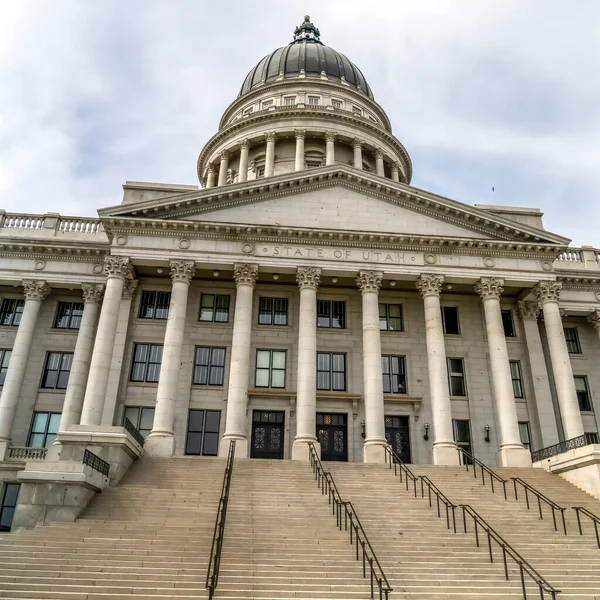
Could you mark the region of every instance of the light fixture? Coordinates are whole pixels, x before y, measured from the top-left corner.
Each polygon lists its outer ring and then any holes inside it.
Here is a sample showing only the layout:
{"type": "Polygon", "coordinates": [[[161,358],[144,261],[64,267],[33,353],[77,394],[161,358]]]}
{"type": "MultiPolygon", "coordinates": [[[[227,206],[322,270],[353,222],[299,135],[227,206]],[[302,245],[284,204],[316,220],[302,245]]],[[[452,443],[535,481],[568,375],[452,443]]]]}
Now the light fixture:
{"type": "Polygon", "coordinates": [[[156,270],[158,274],[161,274],[163,272],[163,268],[162,267],[158,267],[156,270]]]}
{"type": "Polygon", "coordinates": [[[486,433],[485,442],[490,443],[490,425],[488,424],[486,424],[484,429],[486,433]]]}
{"type": "Polygon", "coordinates": [[[218,270],[214,270],[213,273],[214,276],[217,277],[219,276],[220,272],[218,270]]]}
{"type": "Polygon", "coordinates": [[[272,276],[274,280],[278,280],[279,279],[279,275],[278,273],[274,273],[272,276]]]}
{"type": "Polygon", "coordinates": [[[429,436],[428,432],[429,428],[429,423],[425,422],[427,423],[424,423],[424,430],[425,432],[423,438],[425,441],[429,440],[429,436]]]}
{"type": "Polygon", "coordinates": [[[452,284],[448,284],[447,287],[448,290],[452,290],[453,287],[452,284]]]}
{"type": "Polygon", "coordinates": [[[332,283],[336,283],[338,282],[338,278],[336,277],[332,277],[332,283]]]}
{"type": "Polygon", "coordinates": [[[396,286],[396,282],[397,281],[394,280],[390,281],[390,285],[391,287],[395,287],[396,286]]]}
{"type": "Polygon", "coordinates": [[[363,419],[361,422],[361,437],[364,439],[366,437],[365,426],[365,422],[363,419]]]}

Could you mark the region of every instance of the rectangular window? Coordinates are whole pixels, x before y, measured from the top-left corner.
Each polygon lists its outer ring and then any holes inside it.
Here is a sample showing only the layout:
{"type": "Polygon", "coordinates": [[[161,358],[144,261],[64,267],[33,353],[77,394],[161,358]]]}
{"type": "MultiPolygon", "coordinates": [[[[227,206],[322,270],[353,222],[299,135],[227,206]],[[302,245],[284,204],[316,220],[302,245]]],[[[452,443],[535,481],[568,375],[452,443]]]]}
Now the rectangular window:
{"type": "Polygon", "coordinates": [[[130,381],[135,382],[145,382],[154,383],[158,382],[159,378],[162,356],[163,346],[158,344],[135,344],[134,349],[132,367],[130,381]]]}
{"type": "Polygon", "coordinates": [[[466,391],[464,367],[464,361],[460,358],[447,358],[448,366],[448,370],[450,394],[452,396],[462,397],[466,396],[466,391]]]}
{"type": "Polygon", "coordinates": [[[339,301],[319,300],[317,304],[317,326],[320,328],[340,328],[344,329],[346,327],[345,310],[345,302],[339,301]]]}
{"type": "Polygon", "coordinates": [[[567,346],[568,352],[572,354],[581,354],[581,349],[579,340],[576,328],[564,328],[564,333],[565,339],[567,346]]]}
{"type": "Polygon", "coordinates": [[[59,302],[53,328],[78,330],[80,327],[84,307],[83,303],[71,302],[59,302]]]}
{"type": "Polygon", "coordinates": [[[308,99],[308,104],[314,106],[319,105],[319,97],[313,96],[309,96],[308,99]]]}
{"type": "Polygon", "coordinates": [[[469,420],[461,420],[453,419],[454,440],[458,446],[470,454],[473,455],[471,443],[470,426],[469,420]]]}
{"type": "Polygon", "coordinates": [[[249,107],[245,109],[244,108],[243,115],[249,115],[253,112],[254,108],[253,107],[249,107]]]}
{"type": "Polygon", "coordinates": [[[9,326],[18,326],[20,322],[24,307],[24,300],[20,299],[3,299],[0,308],[0,325],[9,326]]]}
{"type": "Polygon", "coordinates": [[[6,376],[11,355],[11,349],[0,349],[0,386],[3,386],[5,381],[6,376]]]}
{"type": "Polygon", "coordinates": [[[442,314],[443,329],[445,334],[460,334],[459,320],[458,315],[458,308],[456,307],[445,306],[441,308],[442,314]]]}
{"type": "Polygon", "coordinates": [[[520,362],[518,361],[509,361],[512,381],[513,389],[513,393],[515,398],[524,398],[522,378],[520,362]]]}
{"type": "Polygon", "coordinates": [[[333,108],[337,110],[342,109],[343,105],[343,102],[339,100],[334,99],[333,98],[332,103],[333,108]]]}
{"type": "Polygon", "coordinates": [[[2,498],[2,503],[0,506],[0,531],[10,531],[17,502],[20,486],[20,484],[6,483],[4,487],[4,492],[2,498]]]}
{"type": "Polygon", "coordinates": [[[396,304],[389,304],[379,303],[379,314],[380,330],[385,331],[403,331],[402,305],[396,304]]]}
{"type": "Polygon", "coordinates": [[[597,432],[589,432],[584,434],[586,439],[586,444],[598,444],[599,442],[599,437],[597,432]]]}
{"type": "Polygon", "coordinates": [[[196,385],[207,385],[222,386],[224,378],[225,356],[226,348],[200,347],[195,347],[193,378],[192,383],[196,385]]]}
{"type": "Polygon", "coordinates": [[[580,411],[592,411],[591,401],[589,391],[588,384],[586,376],[574,376],[575,387],[577,396],[578,398],[580,411]]]}
{"type": "Polygon", "coordinates": [[[307,169],[314,168],[318,168],[322,166],[322,164],[321,162],[313,161],[307,161],[306,163],[306,167],[307,169]]]}
{"type": "Polygon", "coordinates": [[[384,393],[401,394],[407,394],[405,360],[405,356],[382,356],[383,389],[384,393]]]}
{"type": "Polygon", "coordinates": [[[295,106],[296,102],[296,97],[292,96],[288,97],[285,97],[284,100],[284,105],[287,106],[295,106]]]}
{"type": "Polygon", "coordinates": [[[266,350],[257,350],[255,387],[270,388],[285,388],[286,351],[266,350]]]}
{"type": "Polygon", "coordinates": [[[168,314],[170,302],[171,294],[170,292],[149,291],[144,291],[142,294],[140,306],[139,318],[148,319],[155,319],[164,320],[168,318],[168,314]]]}
{"type": "Polygon", "coordinates": [[[362,115],[363,113],[362,109],[358,108],[360,107],[352,106],[352,113],[358,115],[362,115]]]}
{"type": "Polygon", "coordinates": [[[52,445],[56,437],[61,419],[61,413],[35,412],[33,417],[31,429],[28,441],[28,446],[38,448],[46,448],[52,445]]]}
{"type": "Polygon", "coordinates": [[[266,100],[262,102],[262,110],[267,109],[273,106],[273,100],[266,100]]]}
{"type": "Polygon", "coordinates": [[[329,353],[317,352],[317,389],[325,391],[346,391],[346,355],[339,353],[329,353]]]}
{"type": "Polygon", "coordinates": [[[262,167],[257,167],[256,170],[256,178],[261,178],[265,176],[265,168],[264,166],[262,167]]]}
{"type": "Polygon", "coordinates": [[[512,310],[506,309],[508,310],[501,310],[501,314],[503,325],[505,337],[515,337],[515,332],[513,319],[512,314],[512,310]]]}
{"type": "Polygon", "coordinates": [[[128,419],[140,433],[145,438],[151,432],[153,425],[155,411],[155,407],[126,406],[124,412],[123,423],[125,423],[125,419],[128,419]]]}
{"type": "Polygon", "coordinates": [[[229,311],[230,299],[229,295],[201,294],[201,301],[199,319],[200,321],[209,322],[227,323],[229,319],[229,311]]]}
{"type": "Polygon", "coordinates": [[[218,447],[220,420],[221,411],[215,410],[204,410],[192,409],[189,411],[188,426],[185,454],[190,455],[217,456],[218,452],[218,447]]]}
{"type": "Polygon", "coordinates": [[[281,298],[259,297],[259,316],[258,323],[264,325],[270,325],[287,326],[288,322],[288,298],[281,298]]]}
{"type": "Polygon", "coordinates": [[[68,381],[74,353],[48,352],[46,358],[42,379],[41,387],[47,389],[66,389],[68,381]]]}
{"type": "Polygon", "coordinates": [[[520,440],[523,445],[528,451],[532,452],[532,447],[531,443],[529,423],[527,422],[519,422],[518,424],[519,428],[520,440]]]}

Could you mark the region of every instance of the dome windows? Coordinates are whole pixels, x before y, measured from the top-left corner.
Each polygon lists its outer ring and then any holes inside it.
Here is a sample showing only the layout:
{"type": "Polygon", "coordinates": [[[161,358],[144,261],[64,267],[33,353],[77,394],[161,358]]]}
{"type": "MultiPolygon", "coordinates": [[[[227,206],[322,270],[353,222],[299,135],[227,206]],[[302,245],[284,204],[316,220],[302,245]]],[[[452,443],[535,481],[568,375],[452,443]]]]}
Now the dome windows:
{"type": "Polygon", "coordinates": [[[308,102],[309,106],[318,106],[320,103],[320,98],[317,96],[308,96],[308,102]]]}
{"type": "Polygon", "coordinates": [[[295,106],[296,104],[296,96],[285,96],[283,100],[284,100],[284,106],[295,106]]]}
{"type": "Polygon", "coordinates": [[[343,109],[343,101],[341,100],[336,99],[332,99],[331,104],[332,102],[332,106],[335,110],[339,110],[343,109]]]}

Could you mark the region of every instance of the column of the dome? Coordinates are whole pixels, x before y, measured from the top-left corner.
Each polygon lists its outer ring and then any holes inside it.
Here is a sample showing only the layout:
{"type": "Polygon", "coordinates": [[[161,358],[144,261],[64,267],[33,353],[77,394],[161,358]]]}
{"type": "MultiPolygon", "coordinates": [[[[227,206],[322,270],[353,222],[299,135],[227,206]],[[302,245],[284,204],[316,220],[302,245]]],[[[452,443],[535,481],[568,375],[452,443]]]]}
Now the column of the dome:
{"type": "Polygon", "coordinates": [[[273,176],[274,172],[275,146],[276,134],[275,132],[269,132],[265,135],[266,143],[265,170],[264,176],[269,177],[273,176]]]}
{"type": "Polygon", "coordinates": [[[214,187],[215,183],[215,171],[214,167],[211,163],[207,169],[207,176],[206,189],[214,187]]]}
{"type": "Polygon", "coordinates": [[[357,138],[353,138],[352,144],[354,151],[354,159],[353,164],[354,168],[361,170],[363,169],[362,152],[362,142],[357,138]]]}
{"type": "Polygon", "coordinates": [[[296,145],[295,154],[295,171],[300,171],[304,169],[305,165],[304,153],[305,145],[306,129],[296,129],[295,132],[296,145]]]}
{"type": "Polygon", "coordinates": [[[378,176],[384,177],[385,172],[384,170],[383,153],[381,149],[376,149],[375,153],[376,165],[376,172],[378,176]]]}
{"type": "Polygon", "coordinates": [[[391,177],[394,182],[399,182],[400,180],[399,174],[400,168],[398,163],[397,162],[393,162],[391,166],[391,177]]]}
{"type": "Polygon", "coordinates": [[[227,174],[229,158],[229,150],[222,150],[220,157],[220,162],[218,182],[218,186],[222,186],[226,184],[227,180],[227,174]]]}
{"type": "Polygon", "coordinates": [[[238,182],[246,182],[247,180],[248,165],[249,145],[249,141],[247,138],[242,141],[241,145],[240,156],[239,169],[238,182]]]}
{"type": "Polygon", "coordinates": [[[325,132],[326,146],[326,164],[327,166],[335,164],[335,133],[329,131],[325,132]]]}

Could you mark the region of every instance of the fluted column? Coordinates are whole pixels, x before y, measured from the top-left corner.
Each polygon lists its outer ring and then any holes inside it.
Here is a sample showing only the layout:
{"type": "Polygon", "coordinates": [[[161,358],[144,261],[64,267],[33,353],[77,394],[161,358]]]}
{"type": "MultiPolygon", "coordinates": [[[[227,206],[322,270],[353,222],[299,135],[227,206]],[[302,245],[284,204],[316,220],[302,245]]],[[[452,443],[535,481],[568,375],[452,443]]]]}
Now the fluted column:
{"type": "Polygon", "coordinates": [[[570,439],[583,435],[584,430],[574,383],[571,363],[565,339],[558,301],[562,284],[558,282],[539,282],[534,289],[537,298],[541,305],[557,396],[565,438],[570,439]]]}
{"type": "Polygon", "coordinates": [[[590,314],[587,318],[588,323],[594,328],[599,338],[600,338],[600,309],[596,309],[593,313],[590,314]]]}
{"type": "Polygon", "coordinates": [[[76,342],[69,378],[64,401],[59,429],[63,430],[70,425],[77,425],[80,421],[94,344],[96,329],[104,292],[104,285],[82,284],[82,291],[84,307],[76,342]]]}
{"type": "Polygon", "coordinates": [[[225,432],[220,445],[219,452],[220,456],[227,456],[229,448],[229,441],[234,439],[242,441],[236,448],[236,456],[243,458],[248,456],[247,429],[248,386],[250,371],[250,356],[251,342],[253,289],[258,275],[258,266],[250,264],[234,264],[234,276],[237,288],[235,306],[231,351],[225,432]]]}
{"type": "Polygon", "coordinates": [[[29,357],[31,350],[39,312],[42,302],[50,292],[50,288],[45,281],[34,281],[28,280],[23,282],[25,302],[21,319],[16,334],[0,400],[0,461],[5,457],[3,451],[10,441],[12,429],[18,403],[21,393],[29,357]]]}
{"type": "Polygon", "coordinates": [[[308,444],[312,442],[320,453],[320,447],[316,438],[316,399],[317,377],[317,305],[316,294],[320,279],[321,269],[310,267],[302,267],[297,270],[297,280],[300,291],[297,387],[296,414],[296,434],[292,450],[292,459],[307,461],[309,456],[308,444]]]}
{"type": "Polygon", "coordinates": [[[361,290],[362,299],[363,359],[364,399],[366,436],[364,446],[364,462],[385,462],[385,457],[384,447],[387,443],[385,437],[383,386],[381,359],[381,342],[379,324],[379,290],[381,286],[383,273],[374,271],[361,271],[356,280],[358,286],[361,290]]]}
{"type": "Polygon", "coordinates": [[[229,161],[229,150],[222,150],[220,157],[220,161],[218,181],[218,186],[222,186],[226,185],[227,181],[227,173],[229,161]]]}
{"type": "Polygon", "coordinates": [[[329,131],[325,133],[326,147],[326,166],[333,165],[335,162],[335,137],[336,139],[335,133],[329,131]]]}
{"type": "Polygon", "coordinates": [[[353,164],[354,168],[361,170],[363,169],[362,150],[362,143],[359,139],[355,138],[352,141],[353,150],[354,150],[353,164]]]}
{"type": "Polygon", "coordinates": [[[168,457],[174,455],[174,428],[178,385],[181,373],[181,357],[184,339],[189,287],[195,272],[194,261],[172,260],[170,264],[172,283],[171,297],[164,339],[161,365],[158,384],[155,411],[152,431],[146,439],[145,448],[149,455],[168,457]]]}
{"type": "Polygon", "coordinates": [[[376,172],[378,176],[384,177],[385,174],[383,157],[383,153],[381,149],[376,149],[375,153],[376,165],[376,172]]]}
{"type": "Polygon", "coordinates": [[[241,143],[239,167],[238,182],[246,182],[248,173],[248,166],[249,148],[250,144],[248,139],[244,139],[241,143]]]}
{"type": "Polygon", "coordinates": [[[457,465],[458,457],[453,435],[451,404],[449,391],[446,356],[440,302],[440,296],[444,277],[440,275],[424,275],[420,276],[416,283],[417,288],[423,297],[425,318],[427,359],[433,427],[433,437],[432,456],[433,464],[440,465],[457,465]]]}
{"type": "Polygon", "coordinates": [[[508,351],[501,314],[500,301],[500,296],[503,290],[504,280],[496,278],[482,278],[475,286],[476,293],[480,295],[483,301],[489,350],[491,375],[499,444],[498,461],[500,466],[510,467],[531,466],[531,455],[522,445],[520,438],[517,413],[513,390],[508,351]]]}
{"type": "Polygon", "coordinates": [[[265,168],[265,177],[269,177],[273,176],[274,172],[275,148],[276,132],[269,132],[265,135],[266,143],[265,168]]]}
{"type": "Polygon", "coordinates": [[[296,145],[295,152],[295,172],[299,171],[304,170],[305,166],[305,145],[306,129],[296,129],[295,132],[296,145]]]}
{"type": "Polygon", "coordinates": [[[215,183],[215,171],[214,167],[211,163],[207,169],[207,179],[206,188],[208,189],[214,187],[215,183]]]}
{"type": "Polygon", "coordinates": [[[117,328],[120,304],[126,277],[130,278],[132,274],[130,259],[126,257],[107,256],[105,260],[104,269],[107,279],[106,287],[95,339],[87,384],[84,399],[81,418],[81,425],[97,425],[101,424],[102,415],[117,328]]]}
{"type": "Polygon", "coordinates": [[[400,180],[400,168],[398,163],[397,162],[393,162],[391,166],[391,177],[394,182],[399,182],[400,180]]]}

